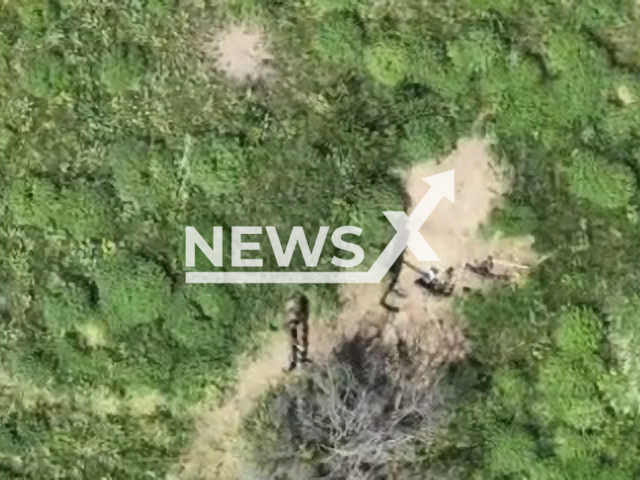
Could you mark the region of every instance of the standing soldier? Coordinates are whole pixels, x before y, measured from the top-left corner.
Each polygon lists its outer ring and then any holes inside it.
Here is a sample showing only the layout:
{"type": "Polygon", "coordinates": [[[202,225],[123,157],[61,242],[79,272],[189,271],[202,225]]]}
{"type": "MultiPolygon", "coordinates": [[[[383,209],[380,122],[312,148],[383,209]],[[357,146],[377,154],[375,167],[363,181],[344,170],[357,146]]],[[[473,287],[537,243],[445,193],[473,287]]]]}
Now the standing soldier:
{"type": "Polygon", "coordinates": [[[289,329],[291,337],[292,355],[289,371],[295,369],[297,365],[299,356],[302,363],[311,362],[308,358],[308,341],[309,327],[308,323],[309,311],[309,301],[307,297],[301,293],[297,293],[292,299],[287,302],[285,310],[285,317],[286,327],[289,329]],[[301,327],[301,340],[299,337],[299,327],[301,327]]]}

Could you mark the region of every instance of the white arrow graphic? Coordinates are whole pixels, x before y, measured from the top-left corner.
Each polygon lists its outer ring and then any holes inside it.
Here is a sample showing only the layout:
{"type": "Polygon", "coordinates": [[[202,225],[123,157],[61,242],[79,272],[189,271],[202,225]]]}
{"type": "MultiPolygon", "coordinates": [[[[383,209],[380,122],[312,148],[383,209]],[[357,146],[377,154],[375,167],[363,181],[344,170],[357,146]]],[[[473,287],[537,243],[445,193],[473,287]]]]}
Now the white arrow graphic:
{"type": "Polygon", "coordinates": [[[398,232],[406,231],[409,235],[407,245],[412,251],[419,261],[438,261],[440,260],[419,232],[419,230],[439,203],[443,196],[454,203],[454,171],[452,170],[446,172],[428,177],[422,179],[432,187],[415,208],[410,217],[407,217],[406,212],[383,212],[390,222],[398,232]]]}
{"type": "Polygon", "coordinates": [[[454,169],[428,177],[422,178],[431,187],[408,217],[405,212],[383,212],[397,232],[385,249],[367,272],[186,272],[186,283],[286,283],[290,284],[311,283],[379,283],[408,245],[419,261],[439,261],[438,257],[421,234],[419,230],[444,197],[454,203],[454,169]]]}

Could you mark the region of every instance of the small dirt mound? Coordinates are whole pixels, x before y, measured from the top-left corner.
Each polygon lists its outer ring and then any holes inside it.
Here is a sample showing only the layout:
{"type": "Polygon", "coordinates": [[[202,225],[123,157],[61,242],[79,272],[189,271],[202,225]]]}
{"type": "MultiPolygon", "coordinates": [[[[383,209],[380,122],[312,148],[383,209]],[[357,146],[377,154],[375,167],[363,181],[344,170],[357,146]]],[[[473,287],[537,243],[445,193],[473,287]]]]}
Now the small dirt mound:
{"type": "Polygon", "coordinates": [[[222,72],[231,79],[241,82],[249,81],[267,77],[272,73],[268,63],[272,58],[267,47],[266,36],[259,28],[245,25],[235,25],[218,34],[209,36],[208,40],[203,45],[203,50],[207,58],[212,61],[216,69],[222,72]]]}

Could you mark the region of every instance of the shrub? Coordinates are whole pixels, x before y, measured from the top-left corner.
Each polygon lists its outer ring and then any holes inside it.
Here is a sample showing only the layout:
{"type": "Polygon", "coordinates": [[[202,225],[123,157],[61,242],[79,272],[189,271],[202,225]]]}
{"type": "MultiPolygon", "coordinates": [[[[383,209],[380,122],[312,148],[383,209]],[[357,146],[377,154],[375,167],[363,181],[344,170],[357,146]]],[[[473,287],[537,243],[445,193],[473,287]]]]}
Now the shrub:
{"type": "Polygon", "coordinates": [[[609,163],[592,155],[578,155],[573,157],[567,171],[570,192],[578,197],[589,201],[603,208],[616,208],[626,205],[635,193],[635,179],[631,170],[626,165],[609,163]]]}
{"type": "Polygon", "coordinates": [[[407,69],[407,62],[406,53],[403,48],[397,45],[387,44],[380,44],[365,49],[364,58],[367,69],[374,79],[387,86],[394,86],[403,80],[407,69]]]}

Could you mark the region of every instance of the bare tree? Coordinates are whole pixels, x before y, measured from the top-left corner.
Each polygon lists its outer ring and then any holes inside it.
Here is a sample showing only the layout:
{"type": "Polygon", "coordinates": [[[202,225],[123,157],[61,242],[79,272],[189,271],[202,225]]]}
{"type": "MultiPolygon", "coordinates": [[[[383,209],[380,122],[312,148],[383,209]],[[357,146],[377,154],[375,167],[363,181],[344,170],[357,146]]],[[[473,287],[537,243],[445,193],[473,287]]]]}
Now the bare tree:
{"type": "Polygon", "coordinates": [[[267,407],[276,429],[276,447],[266,454],[269,446],[262,445],[261,454],[268,478],[281,479],[317,478],[358,480],[424,478],[424,474],[419,473],[415,456],[417,449],[430,445],[441,417],[441,403],[433,373],[421,368],[419,352],[404,348],[404,354],[399,355],[373,338],[357,337],[343,342],[328,361],[310,366],[300,379],[282,388],[267,407]]]}

